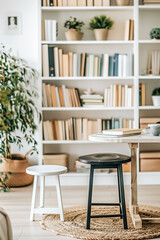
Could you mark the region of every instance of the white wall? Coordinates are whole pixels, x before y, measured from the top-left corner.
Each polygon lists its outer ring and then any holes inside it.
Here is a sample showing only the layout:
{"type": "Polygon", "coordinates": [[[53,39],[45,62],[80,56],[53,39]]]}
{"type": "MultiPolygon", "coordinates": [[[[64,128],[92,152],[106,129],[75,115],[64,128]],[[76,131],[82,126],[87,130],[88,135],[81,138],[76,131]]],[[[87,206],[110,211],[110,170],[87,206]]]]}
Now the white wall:
{"type": "MultiPolygon", "coordinates": [[[[0,0],[0,43],[2,43],[8,48],[6,49],[12,48],[14,55],[17,55],[22,58],[26,60],[29,65],[37,69],[38,71],[38,46],[38,10],[38,1],[40,0],[0,0]],[[21,15],[21,19],[22,31],[18,34],[8,34],[7,31],[7,15],[14,14],[16,17],[16,13],[21,15]]],[[[30,148],[26,143],[24,147],[20,152],[24,155],[30,148]]],[[[12,146],[12,152],[19,152],[19,151],[16,146],[12,146]]],[[[35,163],[37,160],[37,156],[32,157],[35,163]]],[[[38,136],[35,137],[38,139],[38,136]]]]}

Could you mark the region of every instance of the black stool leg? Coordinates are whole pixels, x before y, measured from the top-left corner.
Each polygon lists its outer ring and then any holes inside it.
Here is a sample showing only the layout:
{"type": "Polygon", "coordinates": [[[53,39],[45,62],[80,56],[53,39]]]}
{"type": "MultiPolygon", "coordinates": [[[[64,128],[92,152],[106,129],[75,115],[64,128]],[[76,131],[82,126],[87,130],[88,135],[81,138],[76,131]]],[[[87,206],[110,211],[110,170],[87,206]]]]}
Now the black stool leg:
{"type": "Polygon", "coordinates": [[[87,218],[86,229],[90,229],[90,223],[91,209],[92,194],[93,182],[94,168],[94,167],[92,164],[90,167],[90,176],[89,185],[88,200],[87,216],[87,218]]]}
{"type": "Polygon", "coordinates": [[[128,229],[127,222],[126,210],[125,201],[124,185],[123,178],[122,165],[121,163],[118,167],[118,172],[120,183],[120,189],[121,195],[122,207],[123,217],[123,221],[124,229],[128,229]]]}
{"type": "Polygon", "coordinates": [[[121,217],[120,217],[122,220],[122,203],[121,196],[120,185],[120,181],[118,171],[118,167],[117,169],[117,173],[118,185],[119,199],[120,207],[120,211],[121,217]]]}

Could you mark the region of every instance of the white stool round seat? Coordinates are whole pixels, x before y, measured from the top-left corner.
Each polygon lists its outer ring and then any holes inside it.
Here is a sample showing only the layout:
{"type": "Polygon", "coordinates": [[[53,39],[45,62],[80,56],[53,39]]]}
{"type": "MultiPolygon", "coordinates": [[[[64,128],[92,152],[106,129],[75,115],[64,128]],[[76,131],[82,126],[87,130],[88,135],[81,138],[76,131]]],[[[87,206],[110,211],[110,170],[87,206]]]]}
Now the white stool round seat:
{"type": "Polygon", "coordinates": [[[53,165],[35,165],[37,166],[32,166],[27,168],[26,171],[27,173],[31,175],[44,176],[59,175],[67,172],[67,168],[65,166],[53,165]]]}
{"type": "Polygon", "coordinates": [[[31,211],[30,216],[30,220],[33,221],[34,219],[34,215],[37,214],[60,214],[60,217],[61,221],[64,221],[63,209],[63,205],[62,200],[60,182],[59,175],[67,172],[67,168],[65,166],[53,165],[35,165],[37,166],[32,166],[27,168],[25,172],[31,175],[34,175],[33,191],[32,196],[31,211]],[[55,183],[57,191],[58,205],[58,207],[54,208],[45,208],[44,205],[45,184],[45,177],[47,177],[48,176],[52,176],[53,178],[53,183],[55,183]],[[39,177],[40,179],[40,206],[38,207],[36,207],[36,197],[38,181],[39,177]]]}

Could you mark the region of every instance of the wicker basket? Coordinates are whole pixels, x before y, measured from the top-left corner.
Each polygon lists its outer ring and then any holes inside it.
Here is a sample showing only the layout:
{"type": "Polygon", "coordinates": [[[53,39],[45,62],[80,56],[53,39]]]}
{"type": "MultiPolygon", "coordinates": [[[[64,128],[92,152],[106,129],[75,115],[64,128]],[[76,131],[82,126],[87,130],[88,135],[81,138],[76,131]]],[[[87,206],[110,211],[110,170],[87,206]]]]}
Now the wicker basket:
{"type": "MultiPolygon", "coordinates": [[[[0,172],[6,173],[11,172],[12,174],[13,175],[8,175],[8,180],[5,182],[7,186],[14,187],[19,187],[28,185],[32,183],[33,181],[33,176],[26,173],[26,168],[30,166],[27,155],[31,152],[29,150],[26,155],[18,154],[11,154],[11,159],[9,159],[3,158],[3,162],[0,165],[0,172]]],[[[3,175],[2,176],[3,178],[3,175]]]]}

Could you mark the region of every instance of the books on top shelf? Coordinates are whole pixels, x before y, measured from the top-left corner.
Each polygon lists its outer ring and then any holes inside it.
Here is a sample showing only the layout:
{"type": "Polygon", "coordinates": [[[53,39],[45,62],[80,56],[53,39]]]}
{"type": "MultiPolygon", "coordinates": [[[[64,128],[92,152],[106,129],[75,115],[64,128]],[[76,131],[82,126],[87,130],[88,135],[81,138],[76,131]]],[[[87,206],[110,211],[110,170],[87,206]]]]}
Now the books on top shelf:
{"type": "Polygon", "coordinates": [[[42,0],[41,3],[42,6],[47,7],[45,6],[58,7],[76,7],[93,6],[97,7],[102,6],[110,6],[110,0],[42,0]]]}
{"type": "Polygon", "coordinates": [[[121,77],[132,76],[132,69],[133,59],[132,61],[133,56],[131,53],[123,54],[115,53],[112,57],[107,54],[102,54],[98,55],[85,53],[79,53],[69,52],[64,54],[62,49],[50,45],[42,44],[42,61],[43,65],[42,66],[43,76],[46,77],[72,77],[81,76],[94,77],[101,76],[105,77],[110,76],[117,76],[121,77]]]}
{"type": "Polygon", "coordinates": [[[133,19],[129,19],[125,21],[124,36],[124,40],[126,41],[130,40],[134,40],[134,20],[133,19]]]}
{"type": "Polygon", "coordinates": [[[134,120],[130,119],[114,118],[109,119],[97,119],[77,118],[72,118],[65,120],[47,120],[43,121],[43,139],[46,140],[52,140],[50,141],[57,140],[88,140],[88,136],[91,134],[100,133],[103,131],[101,130],[116,128],[128,127],[133,128],[134,120]]]}
{"type": "Polygon", "coordinates": [[[122,85],[115,84],[111,84],[109,87],[104,89],[104,106],[107,107],[133,107],[134,105],[134,86],[122,85]]]}
{"type": "Polygon", "coordinates": [[[43,83],[42,86],[42,106],[45,107],[81,107],[81,104],[79,90],[78,88],[68,88],[64,85],[60,86],[50,85],[52,84],[47,84],[43,83]]]}
{"type": "Polygon", "coordinates": [[[115,129],[105,130],[101,131],[103,132],[103,134],[110,136],[125,136],[130,135],[128,136],[134,135],[141,134],[141,129],[136,129],[122,128],[118,128],[120,129],[115,129]]]}
{"type": "Polygon", "coordinates": [[[145,5],[149,5],[160,4],[160,0],[143,0],[143,4],[145,5]]]}

